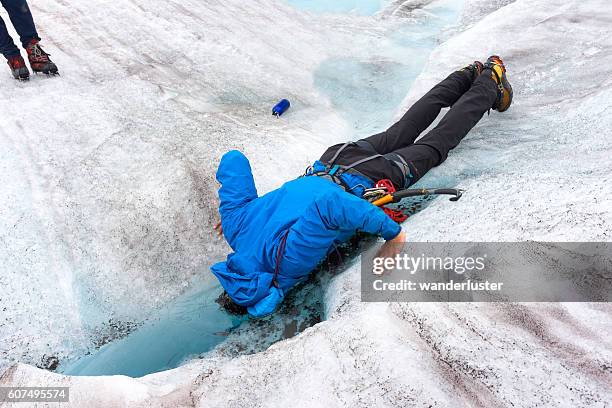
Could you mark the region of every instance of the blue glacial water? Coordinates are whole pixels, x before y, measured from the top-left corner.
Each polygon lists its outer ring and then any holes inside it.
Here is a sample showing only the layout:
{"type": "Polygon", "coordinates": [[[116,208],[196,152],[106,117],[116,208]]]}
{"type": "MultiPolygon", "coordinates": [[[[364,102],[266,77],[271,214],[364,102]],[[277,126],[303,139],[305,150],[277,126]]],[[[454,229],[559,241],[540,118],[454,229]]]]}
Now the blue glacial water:
{"type": "Polygon", "coordinates": [[[222,355],[230,356],[261,351],[280,340],[292,337],[322,320],[323,310],[321,280],[313,277],[307,282],[288,294],[283,304],[273,315],[263,319],[250,319],[246,317],[232,315],[224,311],[215,301],[222,291],[219,286],[212,287],[201,281],[193,281],[191,289],[157,312],[141,325],[126,336],[109,342],[90,354],[73,361],[65,362],[58,368],[58,372],[70,375],[124,375],[136,377],[177,367],[186,361],[201,356],[216,346],[223,347],[222,355]]]}
{"type": "Polygon", "coordinates": [[[225,340],[228,332],[242,323],[241,319],[221,311],[215,300],[221,292],[221,288],[200,288],[196,286],[159,311],[150,319],[128,336],[105,345],[95,352],[60,368],[62,373],[72,375],[111,375],[120,374],[136,377],[176,367],[184,360],[208,350],[225,340]]]}
{"type": "MultiPolygon", "coordinates": [[[[107,342],[89,354],[75,361],[62,362],[58,371],[69,375],[113,375],[120,374],[136,377],[176,367],[219,346],[225,355],[236,355],[264,350],[276,341],[291,337],[323,319],[322,285],[330,277],[328,273],[313,279],[300,288],[289,293],[282,307],[271,317],[261,320],[234,317],[224,311],[214,302],[222,289],[194,282],[191,289],[124,336],[107,342]]],[[[436,45],[436,37],[442,28],[453,23],[458,15],[461,0],[451,0],[426,10],[429,17],[418,22],[409,18],[403,23],[395,21],[388,30],[381,30],[379,46],[373,41],[365,42],[372,47],[359,54],[364,57],[345,55],[332,58],[322,63],[314,73],[315,86],[354,129],[354,139],[386,129],[417,75],[421,72],[430,52],[436,45]]],[[[381,10],[387,1],[364,0],[329,1],[286,0],[298,9],[321,13],[342,13],[368,18],[381,10]]]]}
{"type": "Polygon", "coordinates": [[[359,15],[372,15],[379,11],[387,1],[379,0],[287,0],[288,3],[296,8],[317,13],[347,13],[359,15]]]}

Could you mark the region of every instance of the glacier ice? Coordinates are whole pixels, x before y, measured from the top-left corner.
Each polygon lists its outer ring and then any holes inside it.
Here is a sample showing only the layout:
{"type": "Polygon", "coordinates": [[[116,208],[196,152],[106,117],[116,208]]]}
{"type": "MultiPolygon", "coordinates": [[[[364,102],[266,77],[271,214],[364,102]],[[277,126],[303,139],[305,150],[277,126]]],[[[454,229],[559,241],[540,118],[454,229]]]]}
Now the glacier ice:
{"type": "MultiPolygon", "coordinates": [[[[50,90],[38,98],[15,97],[17,84],[2,85],[0,177],[8,196],[1,210],[3,252],[2,303],[12,293],[24,294],[20,299],[9,298],[11,310],[2,316],[2,345],[9,339],[12,352],[46,349],[35,344],[25,347],[17,341],[43,334],[59,350],[63,340],[84,345],[79,305],[89,296],[103,304],[91,310],[112,310],[114,304],[144,312],[181,292],[188,277],[204,269],[205,259],[223,256],[224,248],[204,235],[215,203],[208,199],[215,185],[206,175],[214,168],[213,158],[229,146],[239,146],[255,157],[256,178],[264,190],[274,187],[288,173],[296,174],[327,144],[351,137],[347,120],[316,92],[311,75],[346,38],[338,15],[324,21],[265,0],[255,10],[230,0],[221,4],[187,2],[184,11],[174,3],[148,2],[158,8],[133,46],[112,36],[91,38],[102,52],[86,51],[91,60],[61,81],[36,81],[19,89],[20,94],[33,95],[35,86],[50,90]],[[61,102],[68,108],[49,124],[49,135],[39,139],[20,118],[18,104],[45,111],[61,102]],[[269,113],[257,101],[274,101],[279,92],[300,101],[304,109],[291,111],[291,121],[265,121],[258,118],[269,113]],[[195,39],[193,27],[206,15],[211,37],[179,56],[172,54],[174,41],[195,39]],[[278,38],[257,29],[258,41],[249,41],[249,23],[261,20],[292,28],[292,38],[278,38]],[[166,18],[179,13],[178,32],[172,39],[159,33],[166,18]],[[272,77],[264,70],[269,61],[293,74],[292,79],[272,77]],[[129,293],[112,293],[108,280],[118,285],[144,276],[129,293]],[[243,60],[252,63],[252,75],[234,79],[234,67],[243,60]],[[142,108],[115,118],[112,113],[139,100],[142,108]],[[143,254],[133,260],[120,248],[123,241],[143,254]],[[79,280],[99,293],[78,293],[71,290],[79,280]],[[198,135],[210,131],[219,142],[211,148],[198,135]],[[65,312],[65,320],[45,330],[47,319],[65,312]],[[226,28],[239,33],[238,40],[220,35],[226,28]],[[157,262],[168,266],[163,273],[148,269],[157,262]],[[157,284],[166,285],[159,297],[151,298],[157,284]],[[188,64],[188,59],[209,63],[205,68],[188,64]],[[328,30],[329,19],[339,22],[335,30],[328,30]],[[141,226],[160,226],[149,233],[141,226]],[[41,288],[27,284],[39,280],[41,288]],[[192,218],[199,227],[183,221],[192,218]],[[127,215],[125,226],[117,220],[127,215]],[[99,265],[111,265],[101,273],[99,265]],[[261,149],[253,140],[267,144],[261,149]]],[[[612,398],[610,383],[612,311],[608,304],[360,304],[358,269],[352,265],[325,285],[324,302],[326,320],[261,352],[237,357],[223,348],[176,369],[136,379],[124,377],[65,377],[24,364],[13,365],[0,379],[2,385],[42,383],[70,386],[73,406],[363,406],[520,406],[605,407],[612,398]]],[[[612,211],[610,192],[612,17],[606,1],[517,0],[491,2],[466,0],[462,21],[434,52],[404,102],[405,107],[453,68],[495,52],[504,56],[516,94],[514,106],[504,114],[490,113],[443,164],[422,181],[429,184],[451,180],[469,192],[453,207],[438,199],[404,225],[411,240],[610,240],[612,211]]],[[[101,3],[94,1],[67,6],[50,1],[40,2],[42,25],[66,15],[73,18],[56,32],[66,49],[79,43],[78,33],[88,32],[82,12],[101,3]]],[[[100,30],[110,32],[122,16],[105,7],[100,30]]],[[[140,2],[133,2],[122,13],[134,16],[140,2]]],[[[72,61],[72,55],[58,51],[58,63],[72,61]]],[[[371,23],[363,31],[378,29],[371,23]]]]}
{"type": "Polygon", "coordinates": [[[143,321],[156,322],[169,301],[191,288],[195,279],[206,289],[215,284],[207,268],[227,253],[225,244],[213,239],[209,231],[216,221],[215,163],[224,151],[239,147],[251,157],[260,192],[284,182],[288,174],[299,175],[327,146],[351,137],[354,127],[365,133],[385,125],[423,65],[436,33],[452,20],[458,0],[429,5],[428,18],[390,19],[381,25],[379,19],[354,15],[310,16],[281,3],[266,2],[253,9],[247,5],[191,3],[185,6],[151,3],[145,8],[157,12],[143,21],[142,6],[135,3],[120,14],[112,10],[100,18],[99,31],[82,56],[71,54],[82,32],[89,32],[89,18],[98,16],[101,5],[76,3],[71,10],[53,1],[41,3],[41,26],[58,35],[56,60],[63,67],[61,81],[34,80],[27,84],[9,84],[4,93],[2,127],[4,140],[2,181],[6,188],[1,259],[6,260],[6,272],[0,278],[6,292],[1,301],[7,308],[0,344],[0,361],[21,361],[44,366],[46,357],[59,358],[62,364],[143,327],[143,321]],[[279,96],[286,96],[295,103],[285,120],[273,121],[268,111],[279,96]],[[40,136],[20,112],[28,108],[45,114],[46,133],[40,136]],[[139,21],[138,37],[129,43],[125,38],[135,33],[116,31],[115,21],[139,21]],[[74,16],[74,27],[67,31],[53,16],[74,16]],[[271,17],[278,23],[272,30],[266,23],[271,17]],[[364,100],[374,100],[378,105],[375,111],[364,100]]]}
{"type": "MultiPolygon", "coordinates": [[[[76,2],[69,5],[55,1],[45,1],[32,5],[43,35],[57,46],[52,52],[64,75],[56,80],[37,77],[28,83],[5,82],[1,88],[0,151],[1,176],[0,259],[4,267],[0,277],[1,332],[0,362],[23,360],[35,364],[50,352],[62,359],[87,352],[101,332],[112,332],[114,327],[130,327],[148,317],[151,312],[186,290],[194,276],[213,284],[207,266],[224,256],[228,248],[209,233],[216,220],[215,161],[229,148],[241,148],[262,166],[254,166],[262,191],[279,181],[265,175],[287,172],[297,174],[308,162],[297,154],[306,146],[319,146],[321,142],[310,141],[305,127],[321,99],[312,87],[310,73],[326,56],[326,45],[317,33],[318,20],[306,18],[289,6],[263,0],[254,10],[239,3],[182,2],[129,2],[125,7],[109,8],[105,2],[76,2]],[[297,101],[305,108],[294,112],[291,124],[269,118],[269,107],[280,94],[297,101]],[[268,18],[277,21],[277,29],[296,31],[289,37],[278,37],[275,30],[261,29],[256,37],[251,34],[251,19],[265,25],[268,18]],[[268,159],[283,149],[286,157],[295,160],[280,165],[268,159]],[[294,150],[283,147],[290,139],[294,150]],[[258,63],[261,55],[270,57],[258,63]]],[[[335,113],[322,111],[316,116],[343,125],[335,113]]]]}

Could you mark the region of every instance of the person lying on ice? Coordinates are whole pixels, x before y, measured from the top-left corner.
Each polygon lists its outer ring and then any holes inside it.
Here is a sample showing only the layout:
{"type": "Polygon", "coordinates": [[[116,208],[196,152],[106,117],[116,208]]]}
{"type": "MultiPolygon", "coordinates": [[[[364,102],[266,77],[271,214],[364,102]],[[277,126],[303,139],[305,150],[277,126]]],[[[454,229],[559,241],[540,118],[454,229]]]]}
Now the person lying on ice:
{"type": "Polygon", "coordinates": [[[483,64],[478,61],[450,75],[414,104],[401,119],[386,131],[355,142],[331,146],[303,176],[286,183],[278,189],[258,197],[248,158],[238,151],[231,151],[222,156],[216,176],[221,185],[219,190],[221,223],[217,227],[234,251],[225,261],[213,265],[211,269],[233,302],[246,309],[251,316],[260,317],[272,313],[290,289],[305,279],[336,246],[347,241],[358,231],[381,236],[388,242],[404,242],[404,235],[400,226],[380,209],[361,197],[365,189],[373,187],[378,180],[389,179],[396,189],[405,189],[447,158],[449,151],[455,147],[490,109],[502,112],[508,109],[512,100],[512,89],[506,78],[506,69],[500,57],[492,56],[483,64]],[[418,140],[419,135],[430,126],[444,107],[452,107],[435,128],[418,140]]]}

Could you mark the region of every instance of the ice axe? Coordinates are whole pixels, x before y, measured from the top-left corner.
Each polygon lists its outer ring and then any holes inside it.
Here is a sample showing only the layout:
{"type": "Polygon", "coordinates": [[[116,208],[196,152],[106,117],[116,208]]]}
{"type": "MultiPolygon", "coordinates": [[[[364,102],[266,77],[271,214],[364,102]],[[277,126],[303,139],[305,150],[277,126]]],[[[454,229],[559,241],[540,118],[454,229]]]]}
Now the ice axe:
{"type": "Polygon", "coordinates": [[[454,196],[449,200],[454,202],[459,200],[462,196],[464,190],[451,188],[429,189],[424,188],[422,189],[406,189],[387,194],[379,198],[372,202],[375,206],[381,207],[391,203],[397,203],[403,199],[408,197],[438,195],[450,195],[454,196]]]}

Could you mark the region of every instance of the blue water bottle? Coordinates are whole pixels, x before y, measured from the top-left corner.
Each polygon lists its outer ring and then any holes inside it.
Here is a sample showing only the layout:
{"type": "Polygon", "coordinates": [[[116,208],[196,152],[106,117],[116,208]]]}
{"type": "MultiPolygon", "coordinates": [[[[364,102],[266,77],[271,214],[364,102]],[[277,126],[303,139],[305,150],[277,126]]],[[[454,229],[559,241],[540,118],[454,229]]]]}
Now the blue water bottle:
{"type": "Polygon", "coordinates": [[[282,99],[273,107],[272,112],[273,115],[279,117],[286,111],[288,110],[290,106],[290,102],[286,99],[282,99]]]}

